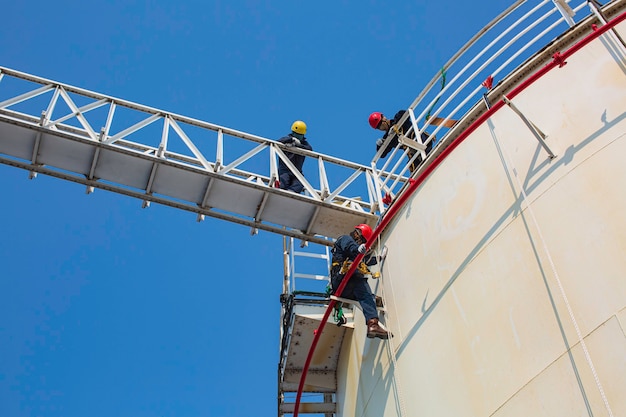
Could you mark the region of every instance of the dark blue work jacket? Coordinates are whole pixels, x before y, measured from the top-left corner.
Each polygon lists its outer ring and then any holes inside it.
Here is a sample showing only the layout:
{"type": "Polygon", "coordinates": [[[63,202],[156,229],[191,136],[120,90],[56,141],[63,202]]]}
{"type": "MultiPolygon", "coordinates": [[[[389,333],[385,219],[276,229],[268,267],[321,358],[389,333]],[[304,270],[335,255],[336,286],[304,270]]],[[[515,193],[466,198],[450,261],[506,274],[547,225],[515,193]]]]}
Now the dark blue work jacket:
{"type": "MultiPolygon", "coordinates": [[[[305,160],[305,156],[286,151],[285,154],[292,164],[297,168],[299,172],[302,172],[302,168],[305,160]]],[[[307,140],[305,136],[300,141],[300,145],[294,145],[294,146],[311,151],[313,150],[312,147],[307,140]]],[[[278,141],[284,144],[294,143],[294,139],[296,139],[296,137],[290,134],[283,137],[278,140],[278,141]]],[[[279,172],[283,172],[289,170],[284,162],[279,157],[279,162],[278,166],[279,172]]]]}

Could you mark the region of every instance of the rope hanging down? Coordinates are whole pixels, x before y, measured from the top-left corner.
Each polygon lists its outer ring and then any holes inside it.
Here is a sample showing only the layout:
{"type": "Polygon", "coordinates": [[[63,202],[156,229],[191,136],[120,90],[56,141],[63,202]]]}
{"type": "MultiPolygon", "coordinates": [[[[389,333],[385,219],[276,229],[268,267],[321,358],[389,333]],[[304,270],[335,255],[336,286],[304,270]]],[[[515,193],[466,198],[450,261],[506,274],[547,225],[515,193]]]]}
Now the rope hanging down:
{"type": "MultiPolygon", "coordinates": [[[[432,111],[439,100],[441,96],[440,94],[435,100],[430,108],[427,112],[425,116],[425,119],[427,122],[431,115],[432,111]]],[[[442,67],[441,72],[441,88],[440,93],[444,88],[446,84],[446,72],[445,67],[442,67]]]]}
{"type": "Polygon", "coordinates": [[[440,92],[433,103],[430,108],[427,112],[425,116],[425,121],[430,123],[432,125],[441,125],[448,128],[452,128],[456,124],[457,120],[451,119],[446,120],[446,119],[439,117],[432,117],[431,119],[431,114],[437,103],[441,97],[441,93],[442,93],[446,85],[446,81],[447,72],[444,66],[441,70],[441,87],[440,92]]]}

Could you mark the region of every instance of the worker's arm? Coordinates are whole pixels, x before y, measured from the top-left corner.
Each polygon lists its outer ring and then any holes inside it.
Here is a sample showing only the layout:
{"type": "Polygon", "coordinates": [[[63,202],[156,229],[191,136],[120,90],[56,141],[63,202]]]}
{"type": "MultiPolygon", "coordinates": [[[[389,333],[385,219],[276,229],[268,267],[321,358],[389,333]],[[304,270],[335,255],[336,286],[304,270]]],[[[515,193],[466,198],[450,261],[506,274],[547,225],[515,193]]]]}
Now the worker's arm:
{"type": "Polygon", "coordinates": [[[310,144],[306,139],[307,138],[303,138],[297,146],[306,150],[311,151],[313,150],[311,145],[310,144]]]}
{"type": "Polygon", "coordinates": [[[359,250],[360,247],[352,237],[348,235],[344,235],[336,240],[335,245],[339,251],[343,254],[344,259],[354,260],[361,252],[359,250]]]}

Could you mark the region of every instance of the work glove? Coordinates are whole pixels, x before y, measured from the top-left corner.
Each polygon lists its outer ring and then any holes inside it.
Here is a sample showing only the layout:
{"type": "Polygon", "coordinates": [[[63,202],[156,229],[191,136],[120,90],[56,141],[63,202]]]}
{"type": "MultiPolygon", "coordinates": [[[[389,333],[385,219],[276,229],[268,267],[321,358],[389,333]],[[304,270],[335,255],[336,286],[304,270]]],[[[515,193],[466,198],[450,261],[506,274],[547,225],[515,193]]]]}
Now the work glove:
{"type": "Polygon", "coordinates": [[[301,145],[301,141],[299,139],[295,138],[293,138],[292,146],[293,145],[297,146],[301,145]]]}
{"type": "Polygon", "coordinates": [[[383,145],[384,141],[384,139],[383,138],[379,138],[376,142],[377,149],[378,148],[379,148],[383,145]]]}
{"type": "Polygon", "coordinates": [[[362,254],[364,254],[366,251],[366,245],[364,244],[360,244],[358,247],[358,252],[362,254]]]}

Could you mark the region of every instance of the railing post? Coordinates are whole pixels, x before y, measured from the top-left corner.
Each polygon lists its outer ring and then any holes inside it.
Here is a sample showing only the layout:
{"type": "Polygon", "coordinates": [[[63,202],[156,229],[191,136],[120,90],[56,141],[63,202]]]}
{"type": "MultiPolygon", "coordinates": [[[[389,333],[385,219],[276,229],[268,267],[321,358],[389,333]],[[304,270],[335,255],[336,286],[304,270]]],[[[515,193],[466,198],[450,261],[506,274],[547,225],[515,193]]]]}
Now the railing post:
{"type": "Polygon", "coordinates": [[[573,18],[575,15],[574,11],[565,0],[552,0],[553,3],[567,23],[571,27],[575,25],[573,18]]]}

